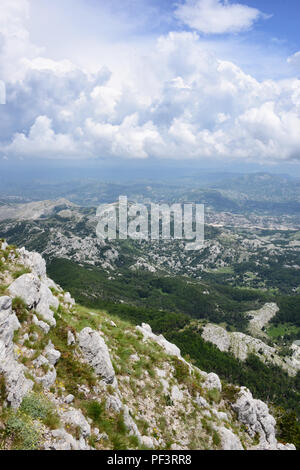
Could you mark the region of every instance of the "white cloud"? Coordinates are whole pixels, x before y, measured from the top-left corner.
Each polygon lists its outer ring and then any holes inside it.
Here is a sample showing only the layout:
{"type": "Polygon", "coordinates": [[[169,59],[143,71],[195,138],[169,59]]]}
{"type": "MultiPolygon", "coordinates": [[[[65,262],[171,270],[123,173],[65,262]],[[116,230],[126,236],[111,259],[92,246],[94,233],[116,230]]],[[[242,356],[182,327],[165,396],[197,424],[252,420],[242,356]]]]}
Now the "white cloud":
{"type": "Polygon", "coordinates": [[[185,3],[178,5],[175,14],[178,19],[191,28],[207,34],[212,34],[235,33],[250,29],[255,21],[264,16],[258,9],[237,3],[232,3],[227,0],[186,0],[185,3]]]}
{"type": "Polygon", "coordinates": [[[43,55],[31,42],[22,18],[18,19],[14,15],[23,17],[27,1],[14,0],[14,5],[20,4],[20,11],[12,10],[7,1],[6,22],[0,26],[5,45],[5,56],[11,59],[1,64],[6,75],[7,104],[1,107],[0,132],[0,152],[10,158],[87,158],[116,157],[145,159],[150,157],[185,159],[244,159],[259,162],[273,162],[283,160],[300,160],[300,79],[259,81],[230,61],[220,60],[204,46],[196,32],[173,32],[159,37],[154,48],[144,59],[136,58],[136,64],[131,69],[131,75],[120,76],[116,87],[113,74],[104,65],[98,73],[89,73],[67,60],[54,60],[43,55]],[[12,56],[8,55],[11,31],[16,31],[16,36],[25,38],[24,49],[14,49],[12,56]],[[14,17],[10,24],[9,15],[14,17]],[[7,23],[11,25],[8,32],[7,23]]]}
{"type": "Polygon", "coordinates": [[[12,142],[6,148],[7,152],[23,157],[31,157],[48,158],[55,157],[57,158],[70,157],[78,155],[78,149],[72,139],[72,137],[66,134],[56,134],[52,128],[52,121],[46,116],[39,116],[30,129],[28,136],[27,136],[22,133],[15,134],[12,142]]]}
{"type": "Polygon", "coordinates": [[[25,57],[32,58],[40,52],[40,49],[31,43],[27,27],[27,23],[29,18],[29,4],[28,0],[1,0],[0,29],[0,77],[4,80],[13,80],[15,81],[22,78],[23,67],[21,67],[20,63],[25,57]]]}

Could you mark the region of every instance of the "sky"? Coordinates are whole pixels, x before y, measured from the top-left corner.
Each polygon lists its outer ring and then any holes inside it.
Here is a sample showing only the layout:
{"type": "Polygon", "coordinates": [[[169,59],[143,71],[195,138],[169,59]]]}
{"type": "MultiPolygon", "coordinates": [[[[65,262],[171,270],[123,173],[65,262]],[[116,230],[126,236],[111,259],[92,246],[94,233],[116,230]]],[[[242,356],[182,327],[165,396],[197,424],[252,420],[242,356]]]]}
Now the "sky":
{"type": "Polygon", "coordinates": [[[174,165],[192,161],[204,165],[229,163],[234,166],[243,163],[269,166],[275,168],[283,164],[299,165],[300,159],[300,34],[299,30],[300,0],[8,0],[0,0],[0,104],[0,135],[0,162],[26,161],[68,161],[85,164],[100,160],[173,161],[174,165]]]}

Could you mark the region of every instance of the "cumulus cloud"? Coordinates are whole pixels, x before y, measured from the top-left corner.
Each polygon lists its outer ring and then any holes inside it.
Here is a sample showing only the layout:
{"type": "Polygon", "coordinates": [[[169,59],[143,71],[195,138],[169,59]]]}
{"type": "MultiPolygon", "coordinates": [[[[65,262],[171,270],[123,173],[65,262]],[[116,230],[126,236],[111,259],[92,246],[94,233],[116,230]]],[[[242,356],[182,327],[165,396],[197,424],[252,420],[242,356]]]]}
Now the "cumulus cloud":
{"type": "Polygon", "coordinates": [[[235,33],[250,29],[254,22],[264,16],[258,9],[237,3],[232,3],[227,0],[186,0],[183,4],[179,4],[174,14],[178,19],[191,28],[207,34],[212,34],[235,33]]]}
{"type": "Polygon", "coordinates": [[[41,52],[39,48],[31,42],[27,25],[29,18],[29,4],[28,0],[1,0],[0,29],[0,77],[4,80],[17,80],[22,78],[23,68],[20,63],[27,57],[31,59],[41,52]]]}
{"type": "MultiPolygon", "coordinates": [[[[6,77],[7,104],[0,107],[0,150],[6,157],[71,158],[122,158],[231,159],[245,159],[260,162],[272,162],[282,160],[300,160],[300,81],[296,79],[280,81],[271,80],[259,81],[231,62],[219,59],[205,48],[196,32],[172,32],[159,38],[153,51],[133,69],[131,79],[125,80],[117,88],[113,84],[113,74],[104,66],[96,73],[89,73],[66,60],[57,61],[43,56],[40,51],[31,44],[29,34],[22,33],[26,40],[25,50],[12,57],[18,57],[18,70],[13,69],[12,62],[2,63],[6,77]],[[148,78],[147,86],[140,87],[141,75],[148,78]]],[[[0,27],[6,53],[11,33],[6,31],[7,25],[0,27]]],[[[11,27],[25,29],[24,22],[14,19],[11,27]]],[[[19,0],[20,5],[26,5],[25,1],[19,0]]]]}
{"type": "Polygon", "coordinates": [[[39,157],[41,156],[46,158],[55,155],[60,155],[60,157],[69,157],[78,153],[78,149],[72,139],[72,137],[67,134],[62,134],[58,133],[56,134],[52,128],[52,121],[46,116],[38,116],[31,128],[27,136],[22,133],[15,134],[12,143],[7,146],[7,152],[24,157],[24,156],[31,157],[39,157]]]}

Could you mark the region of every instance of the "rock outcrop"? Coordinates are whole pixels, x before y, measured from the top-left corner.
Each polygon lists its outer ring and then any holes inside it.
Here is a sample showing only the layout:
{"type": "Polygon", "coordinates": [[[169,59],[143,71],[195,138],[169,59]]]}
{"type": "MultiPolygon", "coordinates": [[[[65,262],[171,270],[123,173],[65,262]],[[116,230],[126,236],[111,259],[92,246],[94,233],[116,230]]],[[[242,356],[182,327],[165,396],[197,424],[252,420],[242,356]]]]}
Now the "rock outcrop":
{"type": "Polygon", "coordinates": [[[17,361],[17,357],[14,350],[14,341],[13,343],[14,332],[18,330],[21,326],[15,314],[12,309],[12,298],[5,296],[0,298],[0,374],[3,374],[5,380],[7,397],[7,402],[14,408],[19,407],[23,399],[31,390],[33,386],[33,382],[25,377],[26,368],[17,361]]]}
{"type": "MultiPolygon", "coordinates": [[[[249,433],[253,437],[257,434],[259,437],[259,444],[256,448],[267,450],[278,450],[278,445],[275,428],[276,424],[274,417],[270,415],[268,407],[265,403],[260,400],[254,399],[250,391],[246,388],[242,387],[237,400],[233,405],[233,408],[237,413],[239,421],[246,425],[249,433]]],[[[282,448],[282,443],[279,448],[282,448]]]]}
{"type": "Polygon", "coordinates": [[[78,337],[79,339],[79,346],[83,353],[84,357],[88,364],[92,366],[96,374],[102,378],[107,384],[113,384],[115,377],[115,372],[112,365],[108,349],[103,339],[98,332],[94,331],[90,328],[84,328],[80,333],[78,337]]]}
{"type": "Polygon", "coordinates": [[[181,357],[181,353],[179,348],[175,345],[166,340],[163,335],[157,335],[153,333],[150,325],[144,323],[143,322],[141,326],[137,326],[137,330],[141,332],[143,335],[144,341],[150,339],[154,341],[158,344],[164,349],[167,354],[179,357],[181,357]]]}
{"type": "Polygon", "coordinates": [[[262,340],[245,334],[240,332],[228,332],[220,326],[212,324],[208,324],[204,326],[202,333],[202,338],[206,341],[213,343],[220,351],[232,353],[234,356],[242,361],[245,361],[251,353],[257,355],[262,362],[275,364],[288,372],[291,376],[295,376],[300,369],[300,365],[299,354],[300,348],[291,346],[291,355],[287,357],[281,357],[278,350],[274,347],[268,345],[262,340]]]}

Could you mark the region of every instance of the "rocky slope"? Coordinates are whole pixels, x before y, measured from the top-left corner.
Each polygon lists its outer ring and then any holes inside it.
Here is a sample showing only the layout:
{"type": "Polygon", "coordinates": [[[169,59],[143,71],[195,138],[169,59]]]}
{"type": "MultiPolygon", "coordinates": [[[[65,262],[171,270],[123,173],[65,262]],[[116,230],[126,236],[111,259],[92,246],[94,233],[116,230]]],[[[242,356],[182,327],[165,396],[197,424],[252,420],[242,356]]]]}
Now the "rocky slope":
{"type": "Polygon", "coordinates": [[[249,390],[222,383],[217,375],[199,370],[183,358],[178,347],[170,343],[162,336],[155,335],[147,323],[137,327],[101,312],[76,305],[72,297],[47,277],[45,263],[39,254],[16,249],[0,241],[0,449],[62,449],[66,450],[111,449],[262,449],[287,450],[294,449],[294,445],[278,442],[276,438],[276,423],[266,404],[254,398],[249,390]]]}
{"type": "Polygon", "coordinates": [[[300,368],[300,347],[293,343],[288,349],[288,354],[283,357],[279,348],[275,346],[270,346],[261,339],[239,332],[229,332],[224,328],[218,325],[209,323],[204,326],[202,333],[202,338],[206,341],[208,341],[215,345],[221,352],[229,352],[242,361],[244,361],[248,358],[250,354],[255,354],[263,362],[267,364],[273,364],[278,366],[287,371],[290,376],[296,376],[300,368]]]}

